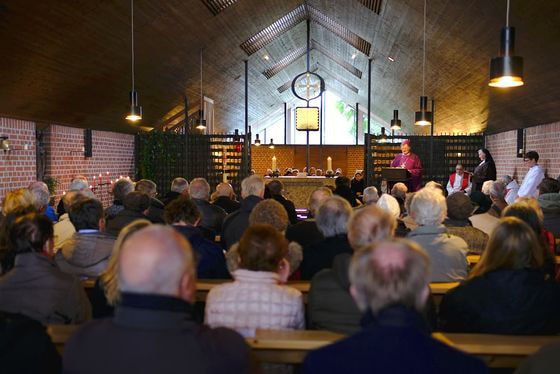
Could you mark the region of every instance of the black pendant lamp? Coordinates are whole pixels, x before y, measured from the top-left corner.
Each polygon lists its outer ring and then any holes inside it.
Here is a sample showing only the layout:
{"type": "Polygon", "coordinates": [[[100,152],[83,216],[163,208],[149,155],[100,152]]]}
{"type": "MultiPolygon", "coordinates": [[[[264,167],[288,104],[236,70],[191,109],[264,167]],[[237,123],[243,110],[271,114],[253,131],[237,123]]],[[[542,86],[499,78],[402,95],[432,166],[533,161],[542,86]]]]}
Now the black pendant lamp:
{"type": "Polygon", "coordinates": [[[135,88],[135,83],[134,60],[134,19],[133,14],[134,4],[134,0],[131,0],[131,66],[132,84],[132,88],[130,94],[130,111],[125,118],[129,121],[135,122],[142,119],[142,108],[138,102],[138,94],[135,88]]]}
{"type": "Polygon", "coordinates": [[[203,94],[203,90],[202,89],[203,85],[202,74],[203,64],[202,49],[200,52],[200,105],[199,116],[199,120],[196,126],[197,129],[203,131],[206,129],[206,121],[204,118],[203,94]]]}
{"type": "Polygon", "coordinates": [[[270,139],[269,149],[274,149],[275,147],[274,143],[273,142],[273,138],[270,139]]]}
{"type": "Polygon", "coordinates": [[[401,130],[402,126],[401,124],[401,120],[398,117],[398,110],[394,110],[394,116],[392,120],[391,121],[391,129],[394,130],[401,130]]]}
{"type": "Polygon", "coordinates": [[[427,126],[431,125],[432,121],[432,113],[427,110],[427,96],[425,96],[425,70],[426,48],[426,18],[427,2],[428,1],[424,0],[424,15],[423,38],[423,51],[422,74],[422,95],[420,98],[420,111],[415,112],[415,125],[422,126],[427,126]]]}
{"type": "Polygon", "coordinates": [[[387,136],[385,131],[385,127],[382,127],[381,129],[380,142],[386,142],[387,140],[387,136]]]}
{"type": "Polygon", "coordinates": [[[509,26],[509,18],[510,0],[507,0],[506,21],[506,26],[501,30],[500,47],[500,56],[491,59],[490,68],[490,77],[489,86],[494,87],[506,88],[511,87],[516,87],[524,85],[523,76],[523,58],[519,56],[514,56],[515,34],[515,28],[509,26]]]}
{"type": "Polygon", "coordinates": [[[254,142],[255,146],[260,146],[261,144],[261,142],[259,138],[259,134],[257,132],[256,137],[254,142]]]}

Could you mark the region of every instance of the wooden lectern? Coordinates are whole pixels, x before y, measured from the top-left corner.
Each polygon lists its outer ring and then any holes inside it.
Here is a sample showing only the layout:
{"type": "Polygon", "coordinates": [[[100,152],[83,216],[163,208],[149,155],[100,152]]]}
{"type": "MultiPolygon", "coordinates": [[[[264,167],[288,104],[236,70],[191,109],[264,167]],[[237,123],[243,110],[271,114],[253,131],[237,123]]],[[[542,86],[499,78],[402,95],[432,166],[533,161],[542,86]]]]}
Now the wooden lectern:
{"type": "Polygon", "coordinates": [[[389,193],[393,185],[399,182],[405,183],[410,189],[409,182],[411,174],[407,169],[399,167],[386,167],[381,170],[382,179],[385,179],[387,182],[387,193],[389,193]]]}

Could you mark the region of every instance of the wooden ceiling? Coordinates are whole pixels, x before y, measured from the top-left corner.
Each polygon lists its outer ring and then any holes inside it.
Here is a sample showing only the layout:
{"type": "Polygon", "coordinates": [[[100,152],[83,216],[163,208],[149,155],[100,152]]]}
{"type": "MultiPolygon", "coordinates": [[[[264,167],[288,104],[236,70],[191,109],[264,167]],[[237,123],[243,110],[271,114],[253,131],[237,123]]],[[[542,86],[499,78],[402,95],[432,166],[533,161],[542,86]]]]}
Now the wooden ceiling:
{"type": "MultiPolygon", "coordinates": [[[[215,100],[217,126],[220,131],[231,131],[244,126],[244,59],[249,63],[249,123],[256,127],[273,113],[278,113],[284,102],[295,101],[290,89],[282,91],[282,87],[305,69],[305,57],[300,52],[306,41],[305,20],[299,18],[295,25],[271,39],[265,46],[248,55],[241,47],[244,42],[304,4],[304,0],[135,0],[136,85],[144,111],[143,126],[153,126],[180,110],[186,93],[193,112],[198,107],[200,94],[199,50],[204,50],[203,79],[204,95],[215,100]],[[289,62],[267,77],[264,73],[287,58],[289,62]],[[211,3],[228,5],[216,13],[211,3]]],[[[0,43],[2,50],[0,61],[0,115],[114,131],[137,132],[139,127],[127,124],[123,117],[127,110],[130,85],[130,2],[126,0],[55,0],[33,1],[9,0],[0,3],[0,43]]],[[[516,53],[524,57],[526,86],[510,90],[491,89],[487,85],[490,58],[498,54],[500,28],[505,24],[506,0],[428,0],[427,21],[426,95],[436,98],[436,132],[494,132],[552,122],[560,118],[560,0],[512,0],[510,24],[516,27],[516,53]]],[[[406,132],[416,131],[411,124],[421,94],[422,30],[423,0],[308,0],[304,17],[311,17],[311,66],[325,78],[328,87],[351,105],[367,106],[367,60],[372,57],[372,113],[389,121],[394,108],[399,110],[406,132]],[[352,33],[371,45],[368,56],[347,41],[352,33]],[[379,14],[364,6],[372,3],[379,14]],[[338,27],[344,32],[338,35],[332,29],[338,27]]]]}

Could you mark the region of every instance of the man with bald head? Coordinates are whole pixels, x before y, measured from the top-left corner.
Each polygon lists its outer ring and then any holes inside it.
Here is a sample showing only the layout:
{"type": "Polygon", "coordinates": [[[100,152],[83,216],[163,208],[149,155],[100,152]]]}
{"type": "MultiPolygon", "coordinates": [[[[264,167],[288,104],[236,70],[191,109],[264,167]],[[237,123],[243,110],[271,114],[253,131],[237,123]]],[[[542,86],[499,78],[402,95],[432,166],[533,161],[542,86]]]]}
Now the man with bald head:
{"type": "Polygon", "coordinates": [[[225,210],[228,214],[232,213],[240,208],[240,203],[235,200],[235,196],[233,188],[230,183],[221,183],[217,185],[216,190],[217,198],[212,204],[217,206],[225,210]]]}
{"type": "Polygon", "coordinates": [[[303,367],[303,373],[433,373],[487,373],[486,366],[478,359],[467,355],[431,337],[428,326],[420,314],[429,296],[430,260],[427,254],[415,243],[401,239],[374,243],[355,253],[350,264],[350,291],[358,307],[364,314],[362,321],[362,330],[347,338],[312,352],[306,357],[303,367]]]}
{"type": "Polygon", "coordinates": [[[64,354],[64,367],[66,372],[93,373],[122,373],[126,372],[143,373],[185,373],[224,373],[228,372],[244,373],[249,371],[249,349],[242,337],[235,332],[224,328],[213,329],[197,325],[191,318],[191,304],[194,300],[196,289],[195,262],[190,244],[171,227],[152,225],[138,231],[125,240],[121,248],[118,264],[118,287],[121,294],[121,300],[112,318],[94,321],[80,329],[66,344],[64,354]]]}

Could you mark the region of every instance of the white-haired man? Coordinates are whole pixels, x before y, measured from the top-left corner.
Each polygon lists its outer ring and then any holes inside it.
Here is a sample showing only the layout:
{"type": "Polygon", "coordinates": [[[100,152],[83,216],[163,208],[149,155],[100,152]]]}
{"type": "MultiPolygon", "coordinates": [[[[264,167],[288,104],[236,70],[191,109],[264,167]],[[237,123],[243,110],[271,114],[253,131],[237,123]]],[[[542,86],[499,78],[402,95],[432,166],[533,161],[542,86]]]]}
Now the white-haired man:
{"type": "Polygon", "coordinates": [[[235,198],[235,194],[232,186],[228,183],[219,183],[216,188],[216,193],[217,197],[212,204],[217,206],[223,209],[229,214],[234,212],[240,208],[240,204],[235,198]]]}
{"type": "Polygon", "coordinates": [[[210,204],[209,200],[210,194],[210,186],[205,178],[194,178],[189,185],[189,193],[191,198],[198,208],[201,214],[201,221],[199,224],[199,228],[205,238],[214,242],[216,235],[220,234],[222,230],[222,224],[227,214],[223,209],[218,206],[210,204]]]}
{"type": "Polygon", "coordinates": [[[126,239],[122,247],[117,267],[118,275],[118,287],[122,296],[113,318],[98,320],[85,326],[75,333],[65,347],[63,365],[66,372],[95,373],[122,373],[127,372],[142,373],[184,373],[187,367],[189,373],[244,373],[249,371],[249,349],[241,336],[235,332],[224,328],[212,329],[197,325],[190,313],[196,290],[195,260],[189,242],[171,227],[153,225],[140,230],[126,239]]]}
{"type": "Polygon", "coordinates": [[[242,200],[239,210],[227,216],[223,223],[221,239],[223,247],[227,250],[235,243],[239,241],[249,224],[249,216],[252,210],[259,202],[263,200],[265,188],[265,184],[263,178],[257,175],[253,175],[244,179],[241,184],[241,194],[242,200]]]}
{"type": "Polygon", "coordinates": [[[404,240],[383,242],[372,245],[354,255],[350,268],[351,293],[364,316],[362,320],[362,330],[347,338],[308,354],[304,362],[303,373],[418,373],[422,374],[465,373],[486,373],[487,369],[483,362],[432,338],[421,314],[429,295],[430,261],[426,253],[416,244],[404,240]]]}
{"type": "Polygon", "coordinates": [[[42,212],[54,223],[58,222],[58,217],[54,209],[50,204],[50,193],[47,184],[41,181],[37,181],[30,184],[28,188],[33,195],[35,208],[38,212],[42,212]]]}
{"type": "Polygon", "coordinates": [[[440,193],[438,189],[430,188],[424,188],[415,193],[411,206],[411,215],[418,227],[410,232],[407,237],[421,245],[427,252],[430,257],[432,263],[431,276],[430,282],[455,282],[465,279],[467,273],[468,265],[466,257],[468,250],[468,245],[462,238],[448,234],[446,227],[442,225],[447,213],[447,206],[445,197],[440,193]]]}
{"type": "Polygon", "coordinates": [[[183,195],[188,196],[189,192],[189,183],[186,179],[181,177],[176,177],[178,178],[174,178],[171,184],[170,189],[161,200],[166,207],[170,202],[183,195]]]}

